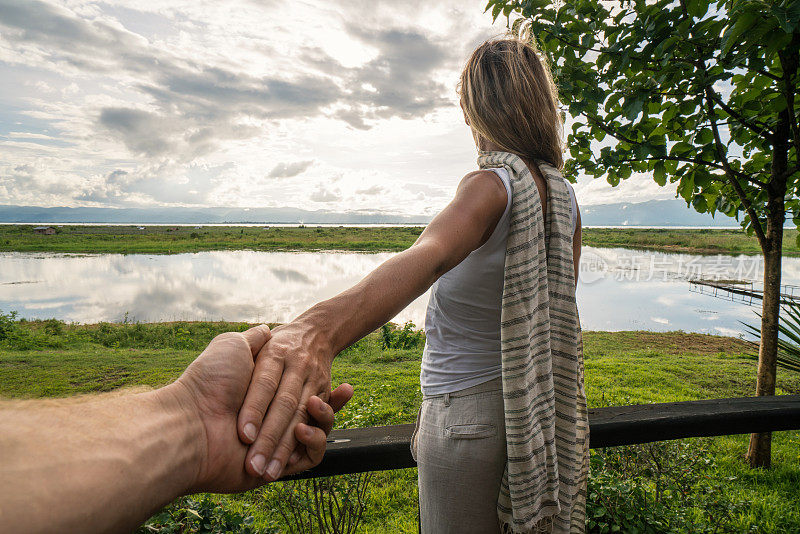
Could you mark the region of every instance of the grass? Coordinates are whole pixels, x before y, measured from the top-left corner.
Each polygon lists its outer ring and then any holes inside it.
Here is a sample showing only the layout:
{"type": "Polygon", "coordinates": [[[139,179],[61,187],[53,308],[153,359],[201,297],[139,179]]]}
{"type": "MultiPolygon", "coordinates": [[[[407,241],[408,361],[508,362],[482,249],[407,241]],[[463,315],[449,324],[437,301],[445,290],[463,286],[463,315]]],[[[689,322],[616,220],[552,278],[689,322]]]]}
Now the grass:
{"type": "MultiPolygon", "coordinates": [[[[57,321],[0,322],[0,397],[39,398],[107,391],[121,387],[157,387],[174,380],[216,333],[247,328],[243,323],[183,323],[68,325],[57,321]]],[[[749,358],[753,345],[734,338],[676,332],[632,332],[585,332],[586,391],[591,406],[619,405],[752,395],[754,389],[755,363],[749,358]]],[[[690,506],[682,512],[705,521],[716,512],[725,516],[717,522],[721,532],[800,532],[800,431],[774,433],[772,470],[751,470],[742,462],[748,436],[731,436],[682,442],[701,452],[703,462],[692,471],[700,484],[717,484],[715,492],[689,495],[690,506]],[[720,513],[714,507],[720,502],[726,504],[720,513]]],[[[334,365],[334,382],[348,381],[355,386],[356,396],[337,418],[338,427],[359,427],[413,422],[421,399],[418,382],[421,339],[406,344],[407,349],[383,349],[381,333],[374,333],[341,354],[334,365]]],[[[375,473],[367,498],[367,508],[359,532],[417,532],[416,469],[375,473]]],[[[211,496],[225,508],[255,517],[255,527],[267,531],[285,531],[285,524],[276,509],[283,497],[275,484],[237,496],[211,496]]],[[[779,371],[778,394],[800,394],[800,375],[779,371]]],[[[593,458],[605,458],[604,453],[593,452],[593,458]]]]}
{"type": "Polygon", "coordinates": [[[57,229],[56,235],[38,235],[33,232],[33,226],[19,225],[0,225],[0,251],[147,254],[168,254],[220,250],[292,251],[303,250],[313,251],[324,250],[363,251],[371,252],[403,250],[412,244],[422,231],[422,227],[200,227],[147,226],[144,230],[139,230],[134,226],[65,226],[57,229]]]}
{"type": "MultiPolygon", "coordinates": [[[[583,244],[596,247],[616,247],[635,248],[660,251],[702,254],[762,254],[756,236],[747,236],[742,229],[647,229],[625,228],[588,228],[583,230],[583,244]]],[[[800,248],[797,241],[799,231],[795,229],[784,229],[783,256],[800,256],[800,248]]]]}
{"type": "MultiPolygon", "coordinates": [[[[301,227],[176,227],[148,226],[142,231],[133,226],[65,226],[57,229],[56,235],[36,235],[31,225],[0,225],[0,251],[147,254],[183,253],[213,250],[257,250],[261,251],[332,250],[377,252],[382,251],[400,251],[409,247],[422,231],[422,227],[301,227]]],[[[738,229],[700,229],[584,228],[583,243],[588,246],[636,248],[661,251],[706,254],[761,254],[757,239],[738,229]]],[[[784,256],[800,256],[800,249],[797,244],[797,230],[786,230],[784,238],[784,256]]]]}

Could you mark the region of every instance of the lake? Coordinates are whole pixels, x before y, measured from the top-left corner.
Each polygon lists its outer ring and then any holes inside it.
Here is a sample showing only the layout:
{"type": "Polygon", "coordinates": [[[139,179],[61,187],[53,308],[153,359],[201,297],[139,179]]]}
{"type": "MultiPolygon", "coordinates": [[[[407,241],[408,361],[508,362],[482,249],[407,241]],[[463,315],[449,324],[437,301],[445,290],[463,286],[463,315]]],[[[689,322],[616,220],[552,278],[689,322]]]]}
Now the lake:
{"type": "MultiPolygon", "coordinates": [[[[56,318],[70,322],[208,320],[286,322],[317,302],[348,288],[395,253],[217,251],[172,255],[145,255],[22,253],[0,253],[0,311],[17,311],[22,318],[56,318]]],[[[578,297],[582,328],[589,330],[680,330],[736,336],[743,332],[740,320],[756,324],[760,301],[751,306],[696,292],[687,280],[694,277],[750,279],[758,288],[762,272],[761,258],[749,256],[702,256],[604,248],[583,247],[578,297]]],[[[394,319],[400,323],[410,320],[422,326],[428,296],[423,294],[394,319]]],[[[800,258],[784,258],[783,283],[800,285],[800,258]]]]}

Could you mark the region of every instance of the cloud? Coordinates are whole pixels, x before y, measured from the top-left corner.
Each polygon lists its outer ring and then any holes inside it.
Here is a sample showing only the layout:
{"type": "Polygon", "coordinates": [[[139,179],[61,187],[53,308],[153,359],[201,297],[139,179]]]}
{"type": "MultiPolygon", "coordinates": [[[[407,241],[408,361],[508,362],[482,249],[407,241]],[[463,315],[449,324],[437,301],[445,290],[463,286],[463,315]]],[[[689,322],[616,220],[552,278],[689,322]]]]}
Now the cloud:
{"type": "Polygon", "coordinates": [[[444,95],[448,90],[443,84],[432,79],[432,73],[452,64],[456,58],[452,45],[444,42],[436,42],[417,30],[399,29],[371,30],[352,24],[347,26],[347,32],[379,50],[378,56],[356,71],[355,78],[360,84],[356,94],[361,103],[371,107],[375,116],[386,118],[396,115],[405,118],[424,115],[439,107],[451,104],[444,95]],[[364,84],[374,87],[374,91],[363,87],[364,84]]]}
{"type": "Polygon", "coordinates": [[[366,195],[371,196],[382,194],[387,192],[387,189],[384,187],[379,185],[375,185],[370,187],[362,189],[356,190],[356,194],[366,195]]]}
{"type": "Polygon", "coordinates": [[[313,164],[313,160],[309,160],[307,161],[300,161],[289,163],[282,162],[277,164],[267,175],[268,178],[287,178],[296,176],[302,173],[306,170],[313,164]]]}
{"type": "Polygon", "coordinates": [[[454,97],[455,79],[468,47],[491,26],[480,5],[451,0],[431,4],[420,1],[312,0],[293,6],[293,17],[284,17],[282,4],[266,0],[232,0],[224,5],[208,0],[168,2],[78,2],[63,0],[0,0],[0,78],[13,83],[0,84],[0,204],[137,206],[142,205],[305,206],[310,202],[325,203],[324,209],[408,213],[434,212],[453,187],[451,176],[461,176],[475,165],[454,97]],[[405,191],[402,187],[410,181],[428,183],[431,192],[405,191]],[[319,186],[318,176],[332,177],[319,186]]]}
{"type": "Polygon", "coordinates": [[[298,59],[317,73],[257,76],[225,66],[206,64],[153,45],[145,38],[108,19],[100,17],[83,18],[66,8],[39,1],[19,3],[0,0],[0,25],[6,29],[3,38],[12,44],[35,53],[45,64],[66,64],[75,70],[93,73],[106,72],[141,80],[132,88],[151,100],[148,110],[120,106],[102,108],[97,122],[123,143],[133,154],[154,157],[176,154],[185,158],[215,151],[218,139],[238,139],[259,134],[259,128],[235,128],[236,121],[244,117],[274,120],[325,115],[344,121],[356,128],[367,129],[373,120],[395,117],[408,119],[421,116],[452,103],[444,96],[448,89],[430,76],[437,70],[451,65],[455,58],[452,44],[444,40],[435,41],[418,30],[397,28],[371,29],[350,23],[345,26],[346,33],[377,50],[377,56],[359,68],[346,68],[319,48],[298,59]]]}
{"type": "Polygon", "coordinates": [[[452,43],[444,39],[434,40],[418,30],[401,28],[369,29],[359,25],[347,24],[344,31],[378,53],[375,57],[359,67],[346,68],[320,48],[309,48],[304,51],[303,60],[326,74],[338,77],[347,90],[345,96],[337,100],[333,117],[344,121],[358,129],[369,129],[373,120],[397,117],[408,119],[425,116],[441,107],[452,105],[451,99],[447,97],[449,88],[434,78],[437,71],[456,67],[458,57],[452,43]]]}
{"type": "Polygon", "coordinates": [[[174,147],[165,134],[173,128],[163,118],[153,113],[135,109],[123,108],[106,108],[101,111],[98,123],[117,135],[134,154],[143,154],[149,156],[157,156],[171,151],[174,147]]]}
{"type": "Polygon", "coordinates": [[[416,193],[419,195],[423,195],[419,198],[432,197],[434,198],[439,197],[448,197],[451,193],[451,192],[442,187],[433,185],[416,183],[408,183],[403,186],[404,189],[412,193],[416,193]]]}
{"type": "Polygon", "coordinates": [[[328,203],[338,201],[342,199],[341,192],[337,189],[327,189],[324,185],[320,184],[312,193],[309,197],[310,200],[321,203],[328,203]]]}

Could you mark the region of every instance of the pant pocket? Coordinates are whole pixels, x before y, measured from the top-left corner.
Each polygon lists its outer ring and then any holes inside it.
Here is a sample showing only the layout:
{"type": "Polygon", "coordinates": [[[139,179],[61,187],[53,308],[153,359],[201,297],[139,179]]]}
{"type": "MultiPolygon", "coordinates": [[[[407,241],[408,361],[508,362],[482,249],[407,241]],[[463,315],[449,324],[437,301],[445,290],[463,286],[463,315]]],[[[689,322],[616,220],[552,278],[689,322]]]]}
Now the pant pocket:
{"type": "Polygon", "coordinates": [[[444,430],[444,436],[449,439],[456,439],[465,440],[486,438],[495,436],[497,434],[497,430],[495,426],[491,424],[458,424],[447,426],[444,430]]]}
{"type": "Polygon", "coordinates": [[[417,461],[417,437],[419,432],[422,413],[422,405],[424,404],[424,400],[423,402],[418,410],[417,419],[416,417],[415,427],[411,437],[410,444],[410,448],[412,457],[416,463],[417,461]]]}

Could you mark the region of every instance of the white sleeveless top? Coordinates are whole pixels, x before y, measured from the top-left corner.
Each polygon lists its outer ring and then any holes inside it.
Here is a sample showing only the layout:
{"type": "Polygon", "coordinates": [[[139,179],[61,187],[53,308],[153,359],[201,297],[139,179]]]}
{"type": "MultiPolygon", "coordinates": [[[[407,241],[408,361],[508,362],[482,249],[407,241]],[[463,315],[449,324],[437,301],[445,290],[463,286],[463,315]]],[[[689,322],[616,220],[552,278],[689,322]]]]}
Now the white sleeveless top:
{"type": "MultiPolygon", "coordinates": [[[[423,395],[436,395],[455,392],[501,377],[500,322],[506,247],[512,198],[509,174],[504,168],[492,168],[506,188],[508,198],[506,208],[489,239],[455,267],[440,277],[432,287],[425,322],[426,343],[422,359],[420,380],[423,395]]],[[[577,226],[577,206],[572,186],[565,179],[571,199],[573,235],[577,226]]]]}

